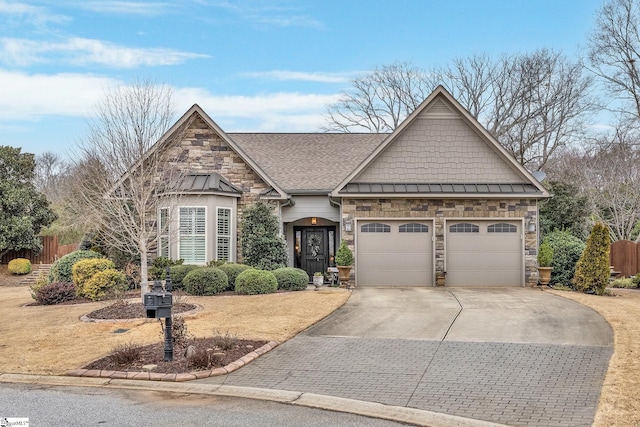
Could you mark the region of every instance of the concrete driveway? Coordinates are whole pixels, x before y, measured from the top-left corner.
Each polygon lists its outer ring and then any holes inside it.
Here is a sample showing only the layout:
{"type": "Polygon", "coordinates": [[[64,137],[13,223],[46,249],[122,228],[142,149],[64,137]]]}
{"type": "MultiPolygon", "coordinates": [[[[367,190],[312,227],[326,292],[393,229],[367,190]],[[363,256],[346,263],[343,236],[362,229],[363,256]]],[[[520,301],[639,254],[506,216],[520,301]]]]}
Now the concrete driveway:
{"type": "Polygon", "coordinates": [[[347,304],[319,323],[250,364],[227,376],[197,380],[208,383],[305,392],[418,409],[496,423],[519,426],[588,426],[592,424],[613,344],[613,331],[599,314],[574,302],[537,289],[523,288],[357,288],[347,304]]]}

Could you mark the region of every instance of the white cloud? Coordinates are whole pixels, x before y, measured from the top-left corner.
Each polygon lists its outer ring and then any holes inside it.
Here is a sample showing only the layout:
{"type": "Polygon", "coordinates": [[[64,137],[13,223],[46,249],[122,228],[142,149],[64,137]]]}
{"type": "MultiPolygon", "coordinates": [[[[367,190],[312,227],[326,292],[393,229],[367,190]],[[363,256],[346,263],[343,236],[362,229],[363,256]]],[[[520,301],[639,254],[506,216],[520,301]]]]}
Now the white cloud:
{"type": "Polygon", "coordinates": [[[283,81],[303,81],[323,83],[343,83],[348,82],[353,74],[351,73],[333,73],[311,72],[301,72],[281,70],[273,70],[275,71],[261,72],[253,72],[243,73],[243,75],[254,78],[260,78],[283,81]]]}
{"type": "Polygon", "coordinates": [[[162,48],[130,48],[99,40],[75,37],[59,42],[46,42],[14,38],[0,38],[0,61],[8,65],[28,66],[35,63],[66,62],[77,65],[99,65],[114,68],[135,68],[143,66],[176,65],[191,59],[208,57],[208,55],[186,52],[162,48]]]}
{"type": "Polygon", "coordinates": [[[164,14],[172,6],[168,3],[162,2],[143,2],[121,1],[91,1],[87,2],[78,2],[77,7],[95,12],[113,14],[119,14],[149,16],[155,16],[164,14]]]}
{"type": "Polygon", "coordinates": [[[36,120],[46,116],[66,116],[87,117],[96,103],[100,100],[106,90],[121,83],[114,79],[98,76],[74,74],[65,74],[47,75],[39,74],[31,75],[24,73],[0,70],[0,121],[36,120]]]}
{"type": "Polygon", "coordinates": [[[8,2],[4,0],[0,0],[0,14],[12,18],[23,19],[29,21],[33,24],[40,26],[49,22],[53,22],[58,23],[67,21],[70,19],[64,15],[52,14],[46,9],[42,7],[36,6],[21,2],[8,2]]]}

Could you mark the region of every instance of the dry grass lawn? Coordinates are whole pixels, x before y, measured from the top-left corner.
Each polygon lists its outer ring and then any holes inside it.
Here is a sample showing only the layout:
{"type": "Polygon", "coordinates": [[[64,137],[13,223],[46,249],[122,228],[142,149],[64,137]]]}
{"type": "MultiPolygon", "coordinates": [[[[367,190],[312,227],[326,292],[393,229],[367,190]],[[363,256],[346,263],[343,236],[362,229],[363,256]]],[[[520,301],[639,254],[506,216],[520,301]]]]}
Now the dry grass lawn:
{"type": "Polygon", "coordinates": [[[615,297],[601,297],[570,292],[554,291],[550,292],[570,299],[592,308],[603,316],[612,327],[614,332],[615,348],[605,379],[595,420],[593,426],[601,427],[618,426],[640,426],[640,291],[615,289],[615,297]]]}
{"type": "MultiPolygon", "coordinates": [[[[33,301],[27,286],[12,286],[0,275],[0,363],[0,373],[63,374],[107,354],[118,345],[128,343],[145,344],[162,341],[161,325],[157,319],[142,319],[130,322],[110,322],[92,323],[79,321],[81,316],[104,306],[104,302],[57,306],[24,306],[33,301]],[[118,329],[129,329],[123,333],[113,333],[118,329]]],[[[204,309],[185,318],[189,333],[197,337],[211,336],[217,333],[229,333],[242,338],[283,342],[326,316],[345,303],[351,293],[347,290],[334,288],[318,291],[306,291],[249,296],[187,297],[187,301],[200,306],[204,309]]]]}

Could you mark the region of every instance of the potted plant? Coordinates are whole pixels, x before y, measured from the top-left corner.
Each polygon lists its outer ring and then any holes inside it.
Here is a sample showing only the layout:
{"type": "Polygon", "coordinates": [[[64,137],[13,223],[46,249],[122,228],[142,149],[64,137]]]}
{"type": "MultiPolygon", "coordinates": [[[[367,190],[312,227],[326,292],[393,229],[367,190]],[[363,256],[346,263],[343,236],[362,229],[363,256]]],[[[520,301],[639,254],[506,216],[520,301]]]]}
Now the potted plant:
{"type": "Polygon", "coordinates": [[[323,285],[324,281],[324,274],[321,272],[315,272],[313,278],[313,283],[316,288],[318,288],[323,285]]]}
{"type": "Polygon", "coordinates": [[[541,285],[548,285],[550,281],[551,277],[551,273],[553,269],[551,266],[553,258],[553,249],[547,241],[543,241],[540,245],[538,251],[537,259],[538,263],[538,280],[541,285]]]}
{"type": "Polygon", "coordinates": [[[350,278],[351,271],[353,260],[353,256],[352,252],[347,245],[345,240],[342,240],[340,245],[335,256],[336,265],[339,271],[339,278],[340,282],[348,282],[350,278]]]}

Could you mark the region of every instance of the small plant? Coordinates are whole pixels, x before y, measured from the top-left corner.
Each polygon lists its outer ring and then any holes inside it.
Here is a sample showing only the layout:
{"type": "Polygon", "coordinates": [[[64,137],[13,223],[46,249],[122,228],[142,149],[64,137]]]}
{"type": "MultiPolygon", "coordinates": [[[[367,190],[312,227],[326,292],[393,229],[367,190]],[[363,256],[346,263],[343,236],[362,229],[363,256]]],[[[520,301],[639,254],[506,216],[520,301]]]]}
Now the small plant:
{"type": "Polygon", "coordinates": [[[290,291],[296,291],[305,290],[307,287],[309,279],[308,275],[306,271],[298,268],[286,267],[274,270],[272,272],[276,278],[278,285],[278,289],[290,291]]]}
{"type": "Polygon", "coordinates": [[[232,334],[228,331],[222,333],[219,331],[214,331],[215,335],[212,337],[213,345],[217,348],[221,350],[226,351],[233,349],[238,336],[232,334]]]}
{"type": "Polygon", "coordinates": [[[116,296],[120,293],[126,291],[128,288],[126,276],[122,273],[114,269],[106,269],[95,274],[88,280],[85,283],[82,290],[82,294],[93,301],[101,300],[109,297],[116,296]]]}
{"type": "Polygon", "coordinates": [[[161,280],[165,279],[166,273],[166,267],[169,267],[178,265],[182,265],[184,261],[183,259],[173,260],[167,257],[157,257],[152,260],[152,265],[149,271],[150,277],[154,280],[161,280]]]}
{"type": "Polygon", "coordinates": [[[53,305],[76,299],[76,289],[72,282],[54,282],[52,283],[46,284],[35,292],[34,298],[38,304],[45,305],[53,305]]]}
{"type": "Polygon", "coordinates": [[[34,283],[29,287],[30,289],[31,297],[35,300],[36,300],[36,296],[38,291],[49,283],[48,276],[44,271],[40,271],[34,283]]]}
{"type": "MultiPolygon", "coordinates": [[[[188,347],[190,340],[194,338],[189,332],[185,321],[183,317],[177,317],[173,316],[172,319],[172,326],[171,330],[174,344],[178,347],[185,349],[188,347]]],[[[159,322],[161,326],[161,339],[163,340],[165,335],[164,322],[159,322]]]]}
{"type": "Polygon", "coordinates": [[[184,286],[184,290],[191,295],[204,296],[208,296],[215,295],[228,289],[228,279],[226,273],[220,269],[216,268],[206,268],[199,268],[189,272],[184,278],[182,282],[184,286]]]}
{"type": "Polygon", "coordinates": [[[111,362],[119,366],[126,366],[138,361],[141,355],[141,349],[136,345],[132,343],[127,343],[115,347],[111,354],[108,357],[111,362]]]}
{"type": "MultiPolygon", "coordinates": [[[[187,264],[185,265],[179,264],[170,267],[170,276],[172,285],[174,289],[183,289],[183,281],[187,274],[194,270],[201,268],[200,266],[187,264]]],[[[166,277],[166,271],[162,278],[165,279],[166,277]]]]}
{"type": "Polygon", "coordinates": [[[207,262],[207,267],[209,267],[218,268],[227,263],[227,261],[223,260],[209,260],[211,261],[207,262]]]}
{"type": "Polygon", "coordinates": [[[7,268],[10,273],[18,275],[22,275],[30,273],[32,268],[31,263],[28,259],[22,258],[17,258],[9,261],[7,268]]]}
{"type": "Polygon", "coordinates": [[[636,286],[633,282],[633,278],[619,278],[612,281],[611,280],[610,286],[614,288],[635,288],[636,286]]]}
{"type": "Polygon", "coordinates": [[[639,273],[632,277],[632,282],[635,288],[640,288],[640,273],[639,273]]]}
{"type": "Polygon", "coordinates": [[[610,261],[610,237],[608,227],[602,223],[595,223],[587,240],[585,249],[582,254],[577,264],[573,283],[577,291],[599,295],[604,295],[607,286],[609,282],[610,272],[609,259],[610,261]]]}
{"type": "Polygon", "coordinates": [[[83,259],[96,258],[103,258],[103,255],[93,251],[87,250],[82,250],[78,251],[75,251],[62,257],[53,264],[49,273],[49,282],[72,282],[72,268],[75,263],[83,259]]]}
{"type": "Polygon", "coordinates": [[[236,279],[235,290],[238,294],[251,295],[259,294],[276,293],[278,285],[275,275],[270,271],[253,269],[249,269],[239,274],[236,279]]]}
{"type": "Polygon", "coordinates": [[[551,267],[553,259],[553,249],[549,243],[549,242],[545,240],[540,245],[538,251],[537,259],[539,267],[551,267]]]}
{"type": "Polygon", "coordinates": [[[229,290],[234,290],[235,286],[236,277],[242,272],[253,267],[244,264],[230,263],[226,263],[218,267],[227,274],[229,285],[229,290]]]}
{"type": "Polygon", "coordinates": [[[189,367],[195,370],[204,370],[210,367],[211,361],[210,353],[207,349],[196,346],[194,351],[188,355],[187,360],[189,367]]]}
{"type": "Polygon", "coordinates": [[[322,272],[315,272],[314,275],[314,277],[319,277],[324,276],[322,272]]]}
{"type": "Polygon", "coordinates": [[[337,266],[351,266],[353,262],[353,254],[351,250],[347,245],[346,241],[343,239],[341,243],[335,256],[335,261],[337,266]]]}

